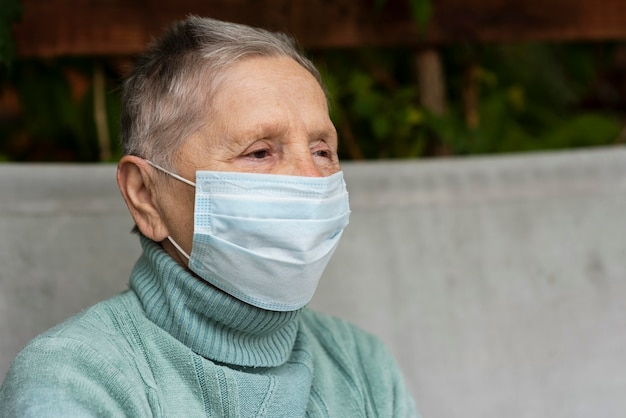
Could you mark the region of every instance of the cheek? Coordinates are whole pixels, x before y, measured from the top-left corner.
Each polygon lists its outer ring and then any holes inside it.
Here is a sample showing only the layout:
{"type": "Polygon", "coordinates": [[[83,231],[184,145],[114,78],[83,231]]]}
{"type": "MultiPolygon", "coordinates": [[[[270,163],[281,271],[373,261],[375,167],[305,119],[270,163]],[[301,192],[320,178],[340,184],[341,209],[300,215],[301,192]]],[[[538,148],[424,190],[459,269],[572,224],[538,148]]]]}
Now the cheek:
{"type": "Polygon", "coordinates": [[[339,162],[334,160],[331,160],[327,158],[318,158],[314,160],[318,170],[322,176],[326,177],[336,173],[340,171],[341,169],[339,162]]]}
{"type": "Polygon", "coordinates": [[[194,190],[185,195],[184,199],[181,199],[181,211],[180,218],[182,225],[186,230],[190,231],[190,237],[193,233],[194,217],[195,195],[194,190]]]}
{"type": "Polygon", "coordinates": [[[170,235],[181,245],[186,249],[188,249],[193,236],[194,210],[194,204],[195,196],[193,187],[185,185],[183,189],[171,190],[172,199],[168,202],[167,215],[167,225],[170,235]]]}

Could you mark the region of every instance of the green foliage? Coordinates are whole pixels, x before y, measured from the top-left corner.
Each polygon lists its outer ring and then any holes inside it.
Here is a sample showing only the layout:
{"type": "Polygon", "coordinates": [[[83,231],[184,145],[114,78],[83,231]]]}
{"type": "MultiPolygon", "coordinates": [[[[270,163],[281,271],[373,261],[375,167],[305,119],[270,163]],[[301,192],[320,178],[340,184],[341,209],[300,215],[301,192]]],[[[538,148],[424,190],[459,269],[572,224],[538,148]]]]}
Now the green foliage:
{"type": "Polygon", "coordinates": [[[22,11],[21,0],[0,0],[0,67],[4,66],[10,68],[15,56],[15,48],[12,36],[11,29],[12,23],[18,21],[21,16],[22,11]]]}
{"type": "MultiPolygon", "coordinates": [[[[440,49],[447,91],[447,112],[439,115],[433,114],[421,104],[416,80],[415,51],[404,49],[319,50],[311,56],[321,70],[331,96],[331,115],[340,135],[340,158],[347,159],[412,158],[445,155],[468,155],[556,149],[613,144],[621,141],[626,92],[620,90],[623,72],[614,57],[619,55],[614,46],[606,44],[574,45],[521,44],[517,45],[450,46],[440,49]],[[468,123],[468,106],[464,99],[469,84],[474,89],[476,122],[468,123]]],[[[19,102],[19,114],[2,120],[0,124],[0,160],[21,161],[100,161],[102,152],[95,129],[93,84],[94,68],[107,64],[92,58],[48,60],[17,60],[13,71],[0,90],[13,91],[19,102]]],[[[106,113],[110,135],[112,160],[119,157],[117,138],[119,130],[119,75],[108,69],[106,91],[106,113]]]]}
{"type": "Polygon", "coordinates": [[[411,58],[415,52],[408,50],[387,50],[331,51],[317,56],[333,99],[332,116],[342,136],[341,156],[345,159],[406,158],[440,155],[463,155],[558,149],[617,143],[622,127],[619,106],[602,103],[590,107],[585,104],[586,99],[594,94],[600,78],[613,63],[611,45],[574,45],[518,44],[520,45],[456,46],[442,49],[448,98],[448,111],[442,115],[434,115],[421,105],[415,79],[417,71],[411,58]],[[475,126],[467,122],[467,105],[462,99],[468,83],[468,69],[473,69],[474,78],[471,82],[477,97],[474,110],[479,118],[475,126]]]}
{"type": "Polygon", "coordinates": [[[609,144],[617,140],[620,130],[618,109],[589,109],[584,106],[584,98],[593,91],[594,85],[607,63],[597,57],[598,53],[610,51],[610,46],[581,45],[523,44],[482,48],[472,60],[482,62],[481,70],[488,75],[481,83],[481,97],[479,111],[481,122],[477,129],[468,131],[468,138],[475,140],[475,144],[464,144],[457,149],[457,153],[483,153],[554,149],[609,144]],[[581,128],[585,128],[576,132],[575,127],[581,128]]]}
{"type": "Polygon", "coordinates": [[[323,76],[331,95],[331,116],[336,123],[343,138],[341,145],[341,153],[343,158],[388,158],[400,156],[415,157],[422,154],[423,143],[420,132],[426,116],[423,110],[418,106],[417,91],[410,82],[398,82],[406,79],[407,74],[403,74],[402,68],[396,67],[397,52],[389,50],[360,50],[347,55],[345,51],[329,51],[318,57],[318,61],[324,63],[320,67],[324,69],[323,76]],[[355,143],[350,143],[348,138],[355,138],[355,143]]]}
{"type": "MultiPolygon", "coordinates": [[[[86,162],[99,160],[99,150],[93,114],[93,85],[90,81],[94,64],[93,60],[75,60],[46,61],[26,60],[16,62],[15,69],[9,79],[5,81],[5,90],[8,86],[16,93],[20,106],[19,118],[0,124],[0,158],[16,161],[73,161],[86,162]],[[73,91],[70,80],[79,80],[79,85],[84,85],[84,91],[73,91]]],[[[112,85],[107,94],[107,113],[110,129],[114,133],[118,132],[119,101],[112,85]]]]}

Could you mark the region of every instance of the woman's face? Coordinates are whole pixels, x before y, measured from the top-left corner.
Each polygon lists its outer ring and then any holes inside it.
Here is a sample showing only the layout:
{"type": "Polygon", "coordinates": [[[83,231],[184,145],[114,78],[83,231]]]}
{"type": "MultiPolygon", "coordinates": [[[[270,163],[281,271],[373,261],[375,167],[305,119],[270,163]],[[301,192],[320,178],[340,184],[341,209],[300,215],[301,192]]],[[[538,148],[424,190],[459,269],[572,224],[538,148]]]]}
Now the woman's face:
{"type": "MultiPolygon", "coordinates": [[[[340,170],[337,152],[337,133],[330,119],[325,95],[315,78],[305,69],[292,59],[285,57],[256,57],[243,60],[231,67],[221,79],[213,98],[211,108],[207,112],[208,123],[206,129],[194,135],[183,144],[174,160],[178,174],[194,182],[196,170],[249,172],[304,176],[328,176],[340,170]]],[[[195,190],[190,186],[173,179],[169,183],[167,193],[160,193],[162,217],[172,238],[190,254],[193,234],[193,213],[195,190]]],[[[187,260],[181,260],[178,253],[164,240],[164,249],[185,266],[187,260]]]]}

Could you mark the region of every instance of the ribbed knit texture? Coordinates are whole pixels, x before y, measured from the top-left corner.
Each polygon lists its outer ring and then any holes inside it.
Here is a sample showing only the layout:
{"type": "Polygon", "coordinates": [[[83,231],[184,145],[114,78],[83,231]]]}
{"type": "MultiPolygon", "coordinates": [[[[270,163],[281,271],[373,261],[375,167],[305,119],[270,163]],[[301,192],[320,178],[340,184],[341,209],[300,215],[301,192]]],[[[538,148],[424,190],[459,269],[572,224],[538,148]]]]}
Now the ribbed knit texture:
{"type": "Polygon", "coordinates": [[[131,277],[130,286],[137,294],[142,302],[147,316],[155,323],[200,355],[218,362],[240,366],[271,367],[285,363],[292,349],[297,333],[298,321],[301,311],[279,312],[265,310],[252,306],[218,290],[202,280],[191,276],[188,272],[166,255],[158,245],[142,236],[143,255],[139,260],[131,277]]]}
{"type": "Polygon", "coordinates": [[[14,361],[0,390],[0,417],[66,417],[71,416],[154,417],[392,417],[417,416],[413,400],[407,392],[395,363],[382,343],[377,339],[345,322],[305,309],[293,312],[273,312],[252,307],[222,292],[190,274],[170,258],[157,244],[142,238],[144,253],[133,270],[128,291],[89,309],[33,340],[14,361]]]}

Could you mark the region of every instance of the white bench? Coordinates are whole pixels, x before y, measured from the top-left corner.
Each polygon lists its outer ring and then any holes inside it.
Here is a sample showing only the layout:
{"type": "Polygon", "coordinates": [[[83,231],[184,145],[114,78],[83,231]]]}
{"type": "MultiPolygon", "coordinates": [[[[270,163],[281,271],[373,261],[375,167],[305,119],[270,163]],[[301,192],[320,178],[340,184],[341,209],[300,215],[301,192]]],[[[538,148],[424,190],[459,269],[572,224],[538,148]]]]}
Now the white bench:
{"type": "MultiPolygon", "coordinates": [[[[581,417],[626,417],[626,148],[618,148],[498,157],[343,164],[351,198],[352,220],[312,302],[313,307],[343,317],[381,336],[395,353],[424,417],[450,418],[581,417]]],[[[83,308],[124,289],[131,268],[140,251],[137,238],[129,233],[133,224],[115,184],[114,165],[4,165],[0,168],[0,380],[19,349],[32,337],[83,308]]]]}

